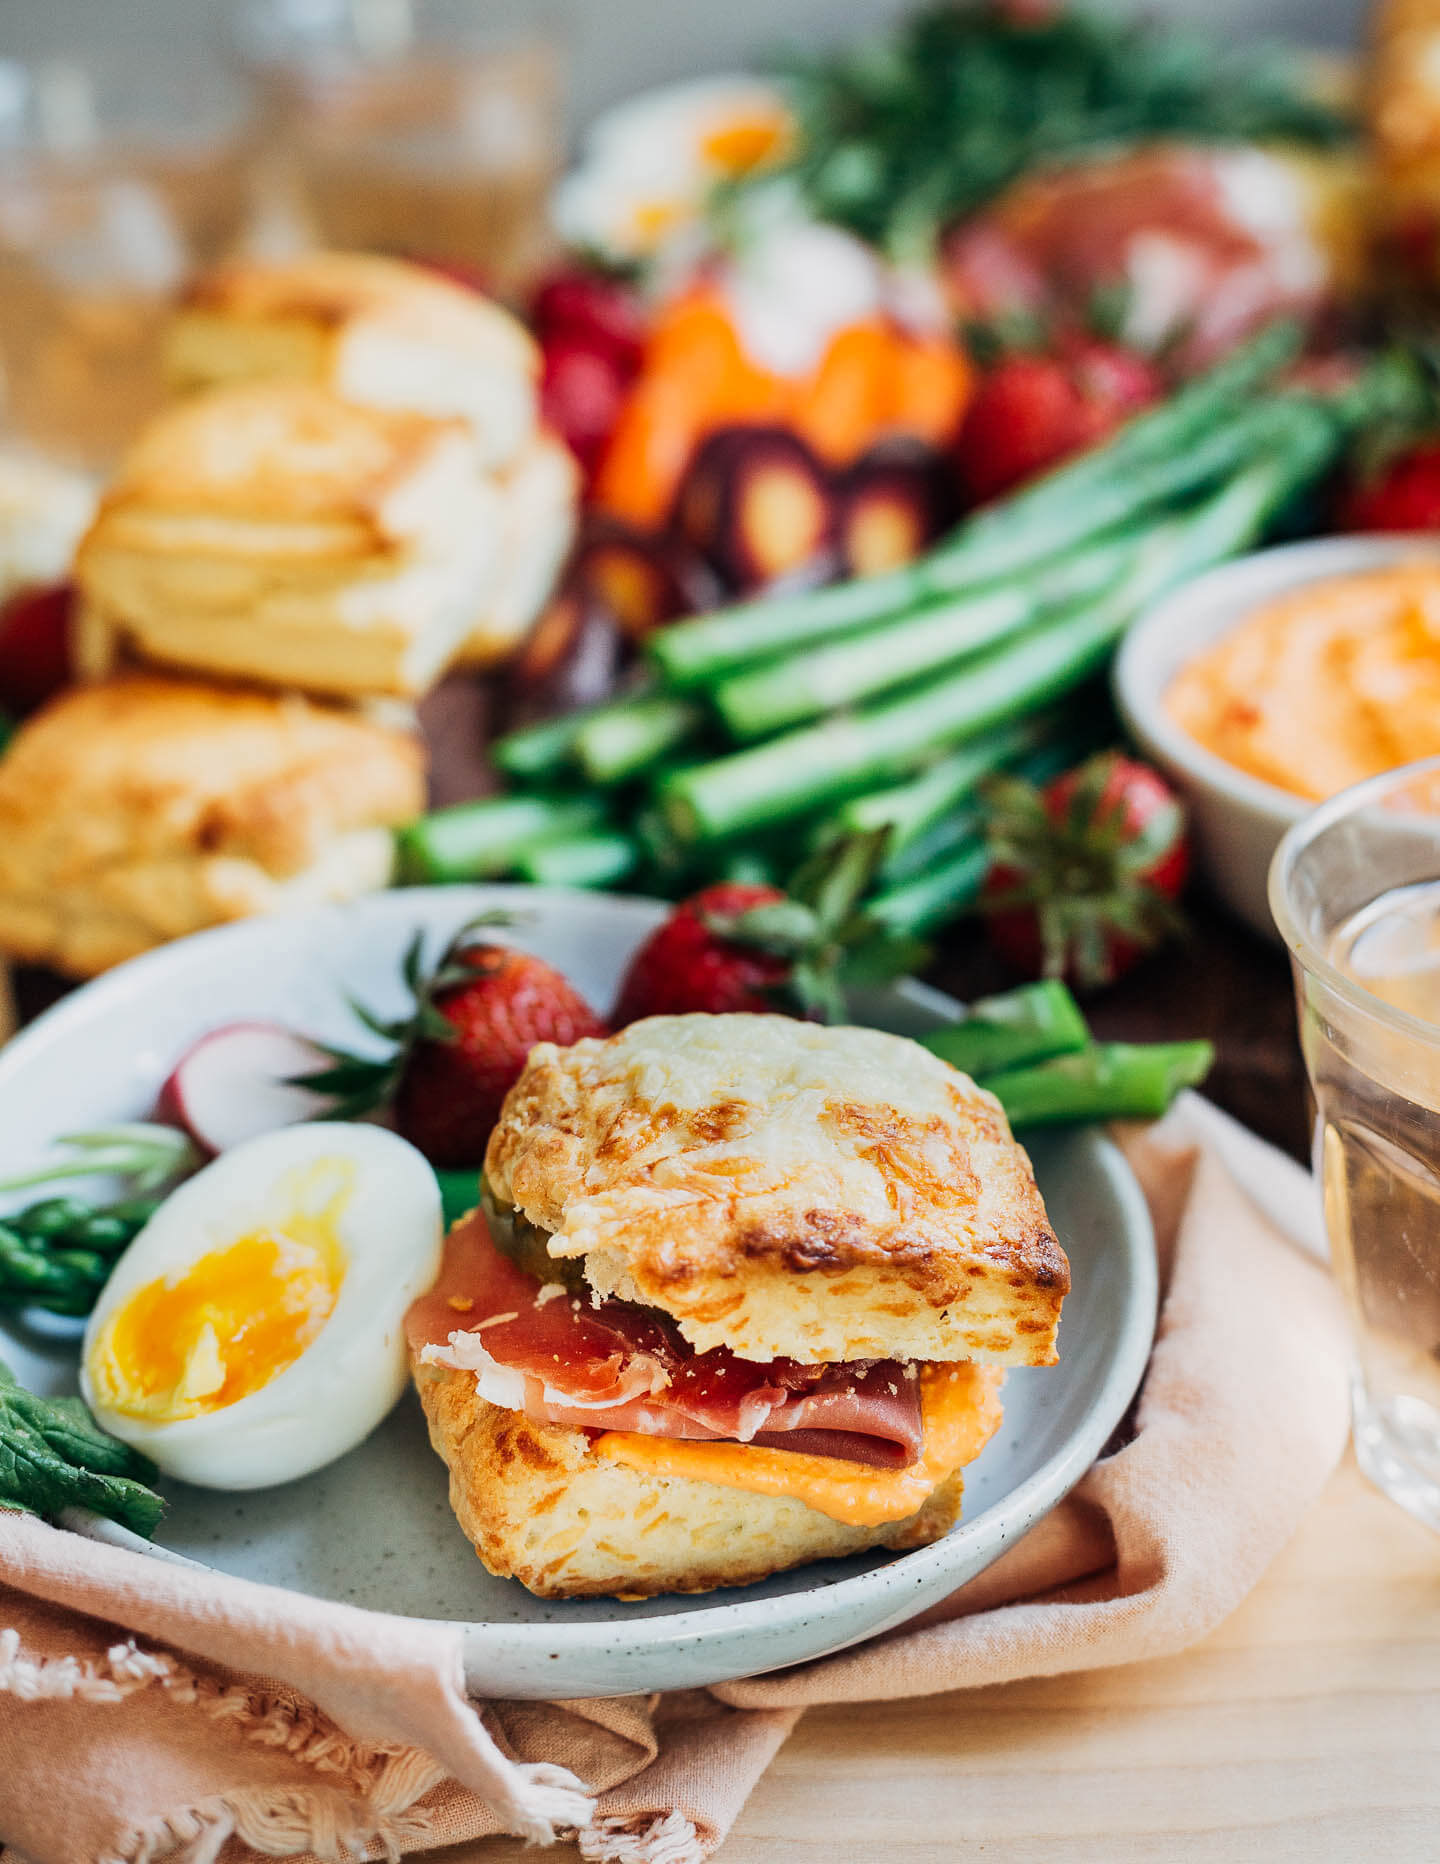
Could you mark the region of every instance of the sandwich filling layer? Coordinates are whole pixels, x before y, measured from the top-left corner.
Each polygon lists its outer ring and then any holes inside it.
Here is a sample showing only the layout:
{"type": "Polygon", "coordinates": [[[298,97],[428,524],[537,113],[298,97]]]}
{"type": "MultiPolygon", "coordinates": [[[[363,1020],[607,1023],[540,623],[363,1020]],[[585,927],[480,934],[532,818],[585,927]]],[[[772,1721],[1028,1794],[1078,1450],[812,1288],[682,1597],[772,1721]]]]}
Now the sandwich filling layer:
{"type": "Polygon", "coordinates": [[[928,1367],[892,1360],[804,1364],[792,1360],[746,1361],[723,1347],[697,1354],[668,1315],[538,1278],[497,1247],[484,1213],[477,1211],[451,1230],[439,1279],[406,1317],[410,1345],[419,1363],[471,1373],[482,1400],[543,1423],[584,1430],[595,1453],[633,1466],[773,1494],[789,1493],[839,1520],[881,1521],[904,1518],[952,1471],[977,1453],[999,1422],[998,1373],[965,1364],[928,1367]]]}

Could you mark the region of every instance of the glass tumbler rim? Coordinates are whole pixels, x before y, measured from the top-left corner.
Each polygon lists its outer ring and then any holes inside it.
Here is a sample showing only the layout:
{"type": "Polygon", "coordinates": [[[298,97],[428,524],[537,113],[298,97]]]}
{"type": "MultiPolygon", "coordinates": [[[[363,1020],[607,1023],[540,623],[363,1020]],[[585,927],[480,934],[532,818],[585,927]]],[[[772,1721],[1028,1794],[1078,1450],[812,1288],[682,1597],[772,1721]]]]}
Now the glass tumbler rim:
{"type": "MultiPolygon", "coordinates": [[[[1440,1048],[1440,1026],[1386,1001],[1345,972],[1310,938],[1302,926],[1291,897],[1295,868],[1312,843],[1339,821],[1420,777],[1440,775],[1439,753],[1374,775],[1350,786],[1317,805],[1288,829],[1277,846],[1268,871],[1268,902],[1277,930],[1296,964],[1357,1011],[1401,1035],[1440,1048]]],[[[1436,812],[1437,835],[1440,831],[1440,812],[1436,812]]]]}

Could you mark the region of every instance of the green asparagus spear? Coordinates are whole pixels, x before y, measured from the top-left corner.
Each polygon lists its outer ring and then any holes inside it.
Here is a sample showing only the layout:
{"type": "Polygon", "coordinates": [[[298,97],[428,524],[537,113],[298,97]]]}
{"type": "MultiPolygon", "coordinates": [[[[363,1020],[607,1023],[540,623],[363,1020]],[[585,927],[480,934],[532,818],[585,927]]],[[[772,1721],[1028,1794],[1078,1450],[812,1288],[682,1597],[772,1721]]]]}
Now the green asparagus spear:
{"type": "Polygon", "coordinates": [[[973,1002],[962,1020],[922,1038],[924,1046],[971,1077],[988,1076],[1082,1050],[1090,1040],[1085,1020],[1069,989],[1060,980],[1048,979],[973,1002]]]}
{"type": "Polygon", "coordinates": [[[975,902],[989,864],[984,844],[973,839],[958,845],[950,854],[934,861],[926,872],[872,895],[865,903],[865,915],[891,933],[921,934],[957,916],[975,902]]]}
{"type": "Polygon", "coordinates": [[[115,1259],[147,1223],[162,1201],[159,1196],[136,1197],[106,1205],[95,1205],[75,1196],[51,1197],[0,1220],[0,1307],[35,1307],[70,1316],[88,1315],[115,1265],[115,1259]]]}
{"type": "Polygon", "coordinates": [[[589,713],[581,711],[545,720],[513,731],[497,739],[490,747],[490,759],[501,772],[517,781],[542,784],[555,779],[571,765],[575,735],[589,713]]]}
{"type": "Polygon", "coordinates": [[[430,813],[400,831],[398,839],[401,877],[409,881],[449,883],[496,877],[512,871],[526,851],[543,840],[588,832],[604,820],[604,805],[598,799],[576,797],[564,800],[519,794],[464,803],[430,813]]]}
{"type": "Polygon", "coordinates": [[[1206,1040],[1164,1044],[1134,1045],[1119,1043],[1096,1044],[1033,1066],[1018,1067],[985,1077],[981,1083],[998,1097],[1014,1127],[1077,1121],[1159,1117],[1179,1092],[1202,1081],[1213,1062],[1213,1048],[1206,1040]]]}
{"type": "Polygon", "coordinates": [[[937,761],[909,781],[851,798],[841,806],[832,820],[832,830],[851,833],[886,827],[891,831],[890,851],[892,855],[973,794],[980,780],[999,769],[1041,738],[1050,721],[1045,714],[999,727],[937,761]]]}
{"type": "Polygon", "coordinates": [[[959,745],[1062,695],[1096,672],[1133,616],[1172,583],[1251,544],[1277,508],[1326,463],[1338,439],[1335,424],[1313,405],[1292,405],[1286,445],[1264,454],[1191,513],[1151,533],[1131,573],[1108,595],[1051,619],[964,665],[898,696],[672,775],[659,788],[669,821],[681,840],[718,839],[814,809],[903,776],[950,746],[959,745]]]}
{"type": "Polygon", "coordinates": [[[731,735],[742,741],[758,737],[865,699],[967,657],[1017,633],[1052,608],[1100,595],[1133,566],[1142,546],[1142,536],[1128,533],[1093,545],[1076,556],[1042,568],[1032,576],[982,593],[945,598],[871,630],[744,670],[716,685],[711,697],[731,735]]]}
{"type": "Polygon", "coordinates": [[[635,841],[619,831],[595,831],[587,834],[539,842],[520,857],[517,866],[522,879],[545,886],[608,887],[625,879],[638,865],[640,854],[635,841]]]}
{"type": "Polygon", "coordinates": [[[904,775],[950,744],[961,743],[1050,700],[1096,669],[1134,611],[1134,603],[1118,595],[1069,613],[914,691],[853,714],[842,714],[724,758],[674,774],[662,784],[660,794],[673,829],[682,840],[718,839],[794,816],[904,775]]]}
{"type": "Polygon", "coordinates": [[[652,694],[595,713],[583,722],[574,736],[573,750],[586,775],[597,784],[610,785],[626,780],[649,768],[695,735],[703,721],[703,711],[694,703],[665,694],[652,694]]]}
{"type": "Polygon", "coordinates": [[[984,840],[984,819],[978,808],[962,805],[931,824],[924,833],[897,849],[891,836],[879,877],[880,888],[886,889],[922,876],[937,862],[949,859],[958,849],[976,845],[984,840]]]}

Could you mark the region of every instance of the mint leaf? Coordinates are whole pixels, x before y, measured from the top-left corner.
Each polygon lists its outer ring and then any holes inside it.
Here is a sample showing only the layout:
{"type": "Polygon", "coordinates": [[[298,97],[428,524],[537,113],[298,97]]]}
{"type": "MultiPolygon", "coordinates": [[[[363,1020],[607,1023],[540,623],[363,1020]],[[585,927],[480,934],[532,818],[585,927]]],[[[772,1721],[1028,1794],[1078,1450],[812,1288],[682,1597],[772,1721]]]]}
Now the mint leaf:
{"type": "Polygon", "coordinates": [[[101,1430],[80,1398],[45,1399],[21,1387],[8,1367],[0,1360],[0,1505],[51,1518],[72,1505],[112,1519],[146,1538],[153,1534],[165,1504],[148,1486],[156,1472],[149,1460],[101,1430]]]}

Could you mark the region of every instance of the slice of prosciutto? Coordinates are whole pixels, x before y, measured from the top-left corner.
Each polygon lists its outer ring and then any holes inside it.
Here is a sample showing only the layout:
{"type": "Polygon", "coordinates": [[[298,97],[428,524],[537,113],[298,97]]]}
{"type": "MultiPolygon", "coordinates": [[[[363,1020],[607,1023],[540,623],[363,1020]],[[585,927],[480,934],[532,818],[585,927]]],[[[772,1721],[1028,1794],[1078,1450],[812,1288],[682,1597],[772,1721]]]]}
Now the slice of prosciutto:
{"type": "Polygon", "coordinates": [[[814,1366],[783,1359],[757,1364],[720,1349],[697,1355],[666,1315],[614,1300],[573,1295],[558,1283],[542,1285],[498,1250],[478,1209],[450,1232],[437,1283],[411,1306],[405,1321],[410,1346],[422,1362],[473,1372],[481,1397],[540,1422],[592,1430],[615,1430],[691,1440],[757,1443],[882,1468],[904,1468],[917,1459],[922,1443],[919,1368],[890,1360],[814,1366]]]}

